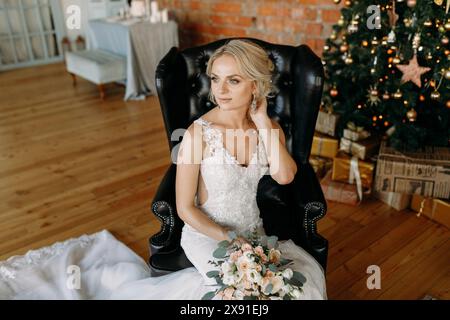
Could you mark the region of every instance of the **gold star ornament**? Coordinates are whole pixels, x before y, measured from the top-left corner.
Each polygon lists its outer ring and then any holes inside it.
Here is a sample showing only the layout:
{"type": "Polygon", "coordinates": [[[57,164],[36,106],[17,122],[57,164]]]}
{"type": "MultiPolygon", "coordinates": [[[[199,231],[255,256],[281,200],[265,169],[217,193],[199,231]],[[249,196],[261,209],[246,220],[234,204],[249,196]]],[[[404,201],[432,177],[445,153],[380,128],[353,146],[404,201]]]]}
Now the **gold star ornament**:
{"type": "Polygon", "coordinates": [[[408,65],[401,65],[397,64],[396,66],[403,74],[401,80],[402,84],[406,82],[411,81],[415,84],[420,88],[421,86],[421,78],[420,80],[421,75],[429,71],[432,68],[419,66],[417,59],[417,55],[415,53],[408,65]]]}

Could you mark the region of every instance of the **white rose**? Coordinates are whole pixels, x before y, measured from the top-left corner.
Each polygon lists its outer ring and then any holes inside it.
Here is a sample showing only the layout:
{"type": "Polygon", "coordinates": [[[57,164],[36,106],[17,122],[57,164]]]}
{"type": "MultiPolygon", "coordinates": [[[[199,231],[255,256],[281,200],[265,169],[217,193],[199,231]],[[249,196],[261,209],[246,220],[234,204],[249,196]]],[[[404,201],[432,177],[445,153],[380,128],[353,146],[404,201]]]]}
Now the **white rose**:
{"type": "Polygon", "coordinates": [[[284,278],[291,279],[293,275],[293,271],[289,268],[288,268],[284,270],[283,269],[282,275],[284,278]]]}
{"type": "Polygon", "coordinates": [[[274,294],[276,293],[283,287],[284,283],[283,278],[279,276],[276,276],[272,278],[271,283],[273,286],[273,288],[271,293],[274,294]]]}
{"type": "Polygon", "coordinates": [[[224,274],[229,273],[231,272],[232,268],[232,266],[233,264],[229,262],[225,262],[221,265],[221,269],[224,274]]]}
{"type": "Polygon", "coordinates": [[[244,293],[240,290],[236,290],[234,293],[234,297],[239,300],[243,300],[244,298],[244,293]]]}
{"type": "Polygon", "coordinates": [[[258,283],[259,284],[261,282],[262,278],[261,274],[254,269],[251,269],[247,271],[247,277],[250,281],[254,283],[258,283]]]}
{"type": "Polygon", "coordinates": [[[222,278],[223,283],[227,285],[231,285],[231,286],[235,284],[235,279],[234,275],[230,273],[226,273],[225,275],[224,273],[223,280],[222,278]]]}
{"type": "Polygon", "coordinates": [[[298,289],[296,288],[291,291],[291,295],[292,295],[294,299],[299,300],[301,296],[301,291],[298,289]]]}

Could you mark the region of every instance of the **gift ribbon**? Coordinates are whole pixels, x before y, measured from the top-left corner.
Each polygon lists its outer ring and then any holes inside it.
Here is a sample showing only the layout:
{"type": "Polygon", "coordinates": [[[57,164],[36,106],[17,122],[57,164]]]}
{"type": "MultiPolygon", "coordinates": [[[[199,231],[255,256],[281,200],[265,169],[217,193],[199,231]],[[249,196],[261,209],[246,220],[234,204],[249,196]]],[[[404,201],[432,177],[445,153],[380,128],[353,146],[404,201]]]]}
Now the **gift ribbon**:
{"type": "MultiPolygon", "coordinates": [[[[431,214],[430,218],[433,219],[434,219],[435,212],[436,208],[438,202],[441,202],[441,200],[435,199],[433,199],[432,203],[431,214]]],[[[420,217],[423,212],[425,205],[426,201],[432,198],[424,198],[421,202],[419,212],[415,215],[418,217],[420,217]]]]}
{"type": "Polygon", "coordinates": [[[323,138],[319,137],[318,140],[319,138],[318,145],[318,153],[319,157],[321,155],[323,140],[323,138]]]}
{"type": "Polygon", "coordinates": [[[356,126],[353,122],[348,122],[347,124],[347,128],[353,131],[356,131],[358,133],[364,131],[364,127],[360,126],[356,126]]]}
{"type": "Polygon", "coordinates": [[[354,155],[351,159],[350,163],[349,182],[351,185],[356,180],[357,191],[359,199],[362,200],[362,184],[358,163],[358,158],[354,155]]]}

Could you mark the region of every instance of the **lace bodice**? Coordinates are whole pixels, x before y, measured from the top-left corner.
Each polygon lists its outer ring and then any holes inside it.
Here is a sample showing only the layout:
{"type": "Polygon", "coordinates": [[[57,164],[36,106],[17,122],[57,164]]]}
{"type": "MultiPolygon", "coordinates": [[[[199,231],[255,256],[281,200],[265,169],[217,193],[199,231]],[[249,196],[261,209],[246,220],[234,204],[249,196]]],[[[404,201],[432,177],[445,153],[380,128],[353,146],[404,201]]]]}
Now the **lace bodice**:
{"type": "Polygon", "coordinates": [[[256,196],[258,183],[262,176],[267,173],[269,167],[263,143],[261,138],[258,139],[258,143],[256,149],[251,158],[249,165],[245,167],[240,164],[235,157],[231,155],[224,145],[223,135],[221,131],[211,126],[211,123],[201,118],[193,121],[202,126],[202,135],[208,151],[208,156],[203,159],[200,167],[200,171],[208,193],[208,197],[205,203],[200,206],[196,198],[197,207],[201,209],[215,221],[221,225],[231,227],[238,232],[242,232],[256,228],[262,227],[262,222],[256,200],[256,196]]]}

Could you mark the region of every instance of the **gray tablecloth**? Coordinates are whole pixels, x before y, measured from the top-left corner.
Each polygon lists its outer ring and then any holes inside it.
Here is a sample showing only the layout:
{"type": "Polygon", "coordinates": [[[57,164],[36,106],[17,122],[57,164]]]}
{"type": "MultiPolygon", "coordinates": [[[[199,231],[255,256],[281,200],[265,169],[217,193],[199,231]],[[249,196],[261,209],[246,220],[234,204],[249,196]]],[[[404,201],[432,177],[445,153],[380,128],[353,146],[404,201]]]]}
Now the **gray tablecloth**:
{"type": "Polygon", "coordinates": [[[111,22],[102,19],[89,21],[88,42],[90,48],[96,48],[105,50],[127,57],[127,74],[125,100],[132,99],[145,99],[145,95],[156,94],[155,79],[155,73],[158,63],[171,48],[179,45],[177,24],[173,20],[166,23],[151,23],[147,21],[141,21],[133,23],[111,22]]]}

